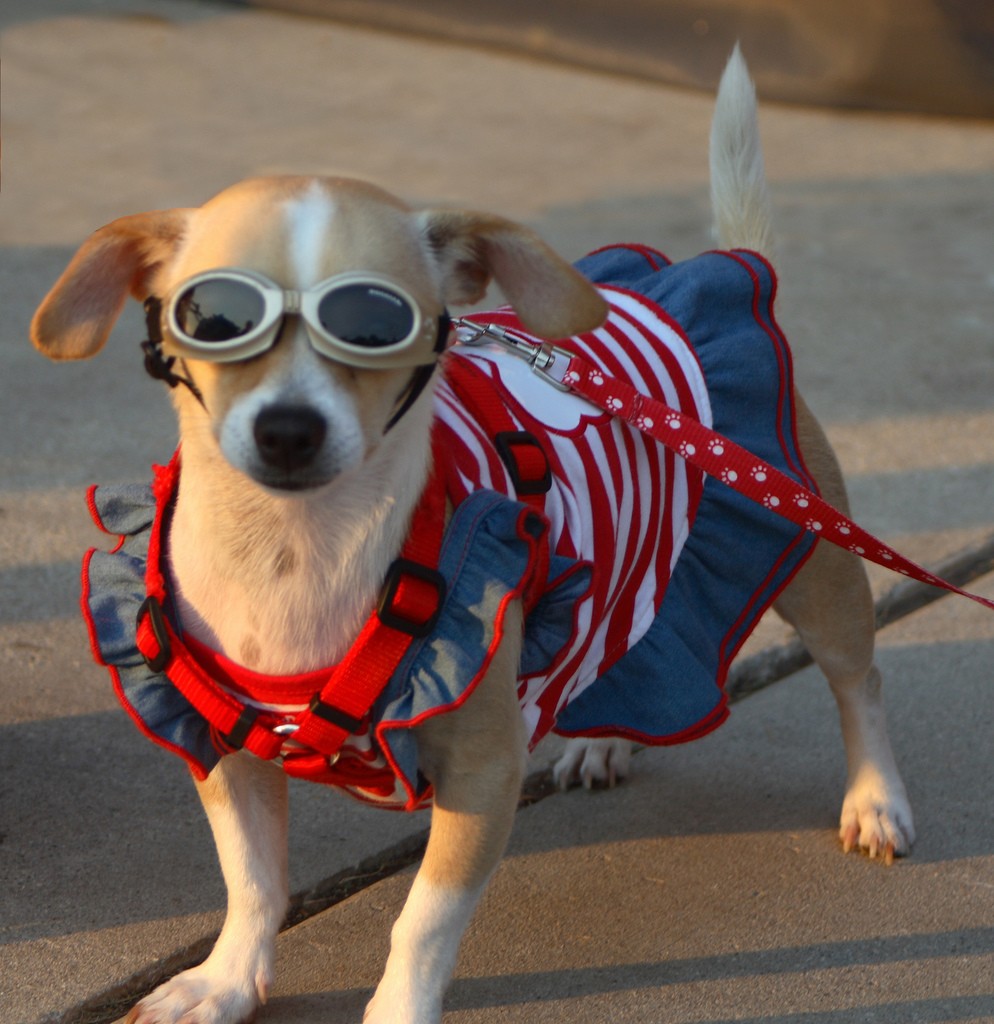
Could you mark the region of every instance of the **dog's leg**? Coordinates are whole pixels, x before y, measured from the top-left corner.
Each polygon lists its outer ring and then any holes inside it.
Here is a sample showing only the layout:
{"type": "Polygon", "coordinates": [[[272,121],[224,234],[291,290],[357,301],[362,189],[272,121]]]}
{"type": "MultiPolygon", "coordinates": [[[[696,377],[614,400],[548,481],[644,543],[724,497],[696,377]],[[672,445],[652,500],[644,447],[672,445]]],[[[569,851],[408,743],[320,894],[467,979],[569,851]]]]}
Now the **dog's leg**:
{"type": "MultiPolygon", "coordinates": [[[[838,705],[848,764],[847,789],[842,810],[840,834],[845,852],[857,847],[889,861],[896,854],[908,854],[915,835],[910,805],[889,743],[879,671],[873,662],[875,634],[873,600],[861,560],[829,543],[821,543],[777,602],[775,608],[797,630],[806,647],[828,679],[838,705]]],[[[797,400],[798,434],[806,461],[826,500],[848,514],[848,501],[840,469],[819,425],[798,395],[797,400]]]]}
{"type": "Polygon", "coordinates": [[[520,650],[520,611],[515,603],[515,612],[508,611],[505,638],[485,678],[463,707],[423,723],[418,729],[424,771],[435,787],[430,836],[425,857],[392,932],[390,953],[382,979],[365,1013],[365,1024],[435,1024],[440,1020],[443,994],[455,967],[460,940],[487,883],[502,854],[511,829],[525,767],[525,735],[516,695],[516,672],[520,650]]]}
{"type": "Polygon", "coordinates": [[[285,776],[279,768],[245,753],[224,757],[198,789],[213,831],[228,895],[228,908],[224,926],[211,954],[201,965],[179,974],[136,1005],[127,1019],[127,1024],[237,1024],[252,1019],[272,983],[276,935],[287,908],[287,789],[285,776]]]}

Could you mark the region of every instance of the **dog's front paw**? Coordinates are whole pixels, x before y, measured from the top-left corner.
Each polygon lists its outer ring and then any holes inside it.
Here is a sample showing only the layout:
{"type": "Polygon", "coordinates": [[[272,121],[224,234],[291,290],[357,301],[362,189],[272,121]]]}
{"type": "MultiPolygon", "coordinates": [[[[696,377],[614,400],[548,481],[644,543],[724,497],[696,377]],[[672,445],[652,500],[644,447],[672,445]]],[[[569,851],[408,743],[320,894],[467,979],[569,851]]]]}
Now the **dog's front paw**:
{"type": "Polygon", "coordinates": [[[185,971],[165,983],[135,1006],[125,1020],[126,1024],[244,1024],[254,1019],[258,1006],[265,1001],[271,981],[271,970],[260,968],[255,977],[239,983],[236,979],[214,970],[206,962],[198,967],[185,971]]]}
{"type": "Polygon", "coordinates": [[[613,787],[628,776],[631,753],[631,745],[628,741],[616,738],[604,739],[579,738],[569,740],[562,755],[552,768],[555,784],[562,790],[581,783],[587,790],[599,786],[613,787]]]}
{"type": "Polygon", "coordinates": [[[389,979],[385,978],[378,987],[376,992],[366,1008],[363,1019],[363,1024],[439,1024],[442,1013],[441,997],[432,997],[423,991],[412,991],[405,986],[394,986],[389,979]]]}
{"type": "Polygon", "coordinates": [[[891,779],[875,769],[864,769],[850,785],[844,800],[841,817],[840,836],[845,853],[857,849],[867,852],[871,858],[881,857],[889,865],[896,856],[903,856],[909,853],[915,838],[912,812],[903,784],[896,774],[891,779]]]}

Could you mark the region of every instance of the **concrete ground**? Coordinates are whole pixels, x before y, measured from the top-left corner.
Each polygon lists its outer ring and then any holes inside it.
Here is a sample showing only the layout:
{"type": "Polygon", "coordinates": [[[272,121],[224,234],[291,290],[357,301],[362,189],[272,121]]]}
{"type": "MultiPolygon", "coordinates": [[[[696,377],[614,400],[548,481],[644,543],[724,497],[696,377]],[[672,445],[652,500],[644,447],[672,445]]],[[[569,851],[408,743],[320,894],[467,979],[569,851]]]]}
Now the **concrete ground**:
{"type": "MultiPolygon", "coordinates": [[[[32,311],[86,233],[126,212],[198,203],[240,176],[275,171],[347,171],[375,179],[415,202],[469,204],[528,221],[571,258],[608,241],[645,240],[681,259],[709,246],[706,155],[710,96],[291,15],[172,0],[5,0],[2,10],[4,173],[0,203],[0,745],[0,1022],[111,1022],[153,976],[202,952],[221,919],[224,895],[207,829],[182,765],[147,745],[116,705],[104,671],[91,663],[76,606],[80,552],[101,540],[88,524],[82,498],[87,483],[136,479],[169,454],[176,436],[165,394],[140,371],[141,316],[131,309],[97,362],[53,367],[31,350],[26,331],[32,311]]],[[[994,1021],[993,616],[967,601],[946,597],[879,634],[895,745],[916,810],[919,839],[913,857],[890,868],[839,852],[834,830],[845,772],[831,698],[812,668],[738,704],[729,724],[700,743],[638,754],[632,781],[612,793],[552,795],[521,811],[510,849],[467,939],[447,1005],[447,1020],[811,1024],[994,1021]]],[[[781,320],[794,345],[799,382],[841,453],[858,520],[924,563],[980,547],[994,531],[994,366],[994,123],[767,106],[760,115],[780,242],[781,320]]],[[[293,787],[292,882],[304,920],[283,934],[277,988],[259,1022],[359,1021],[410,876],[391,869],[409,860],[428,819],[373,812],[313,786],[293,787]],[[315,914],[331,896],[379,873],[382,880],[315,914]]],[[[783,636],[772,622],[759,629],[753,652],[783,636]]],[[[874,571],[878,593],[894,581],[874,571]]],[[[973,585],[994,596],[992,576],[973,585]]]]}

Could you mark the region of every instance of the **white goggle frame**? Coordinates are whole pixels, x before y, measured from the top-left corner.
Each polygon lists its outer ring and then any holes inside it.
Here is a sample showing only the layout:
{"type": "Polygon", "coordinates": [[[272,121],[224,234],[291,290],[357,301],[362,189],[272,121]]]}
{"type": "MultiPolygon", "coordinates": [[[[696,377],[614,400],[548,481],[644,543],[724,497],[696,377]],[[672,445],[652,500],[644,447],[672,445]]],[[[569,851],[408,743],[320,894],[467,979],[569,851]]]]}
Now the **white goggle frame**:
{"type": "Polygon", "coordinates": [[[285,289],[264,275],[246,269],[218,268],[197,274],[180,283],[172,292],[164,307],[164,324],[168,337],[167,348],[194,359],[221,363],[247,360],[268,350],[276,343],[286,315],[301,315],[311,346],[320,354],[334,361],[359,368],[388,369],[430,365],[437,360],[443,341],[439,340],[440,318],[424,316],[417,302],[408,291],[386,276],[364,271],[345,272],[333,276],[307,289],[285,289]],[[331,292],[352,285],[367,285],[405,303],[411,316],[411,328],[406,336],[394,343],[373,346],[358,344],[336,336],[322,325],[319,315],[320,304],[331,292]],[[194,338],[182,329],[179,305],[190,290],[198,285],[226,280],[251,287],[263,301],[263,315],[245,333],[229,339],[213,341],[194,338]]]}

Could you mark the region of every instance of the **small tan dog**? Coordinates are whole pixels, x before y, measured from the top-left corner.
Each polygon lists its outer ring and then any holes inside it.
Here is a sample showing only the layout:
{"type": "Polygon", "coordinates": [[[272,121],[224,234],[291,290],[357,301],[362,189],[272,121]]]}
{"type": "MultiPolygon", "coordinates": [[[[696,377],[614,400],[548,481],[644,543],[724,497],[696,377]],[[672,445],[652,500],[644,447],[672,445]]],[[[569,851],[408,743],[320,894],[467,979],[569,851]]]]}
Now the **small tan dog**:
{"type": "MultiPolygon", "coordinates": [[[[87,240],[39,309],[32,325],[33,343],[51,359],[88,359],[101,349],[127,297],[161,297],[162,354],[176,358],[174,401],[180,425],[183,468],[162,543],[172,581],[175,618],[187,636],[260,674],[298,676],[341,661],[369,616],[385,576],[403,546],[432,464],[433,384],[417,380],[419,366],[433,364],[446,306],[474,303],[495,278],[528,332],[552,340],[595,329],[606,315],[599,291],[526,229],[495,216],[456,211],[415,211],[371,185],[335,178],[267,178],[237,184],[200,208],[154,212],[117,219],[87,240]],[[365,306],[393,306],[403,325],[379,327],[383,353],[346,331],[323,303],[354,284],[365,306]],[[261,307],[236,330],[227,316],[198,314],[219,281],[222,295],[247,287],[261,307]],[[307,304],[308,289],[331,278],[337,283],[319,295],[320,308],[307,304]],[[195,314],[217,334],[190,325],[195,314]],[[401,428],[389,429],[402,408],[401,428]]],[[[517,695],[524,613],[520,595],[506,607],[503,632],[481,681],[459,706],[416,725],[420,770],[434,793],[430,842],[393,936],[385,972],[364,1016],[369,1024],[427,1024],[438,1021],[460,940],[508,838],[522,781],[527,738],[517,695]]],[[[231,1024],[251,1018],[273,982],[275,938],[287,908],[286,781],[280,766],[244,751],[224,756],[197,786],[215,837],[230,902],[222,933],[206,962],[171,979],[133,1009],[129,1022],[231,1024]]],[[[822,543],[777,598],[776,609],[799,633],[830,681],[841,715],[849,775],[841,820],[842,845],[886,857],[907,852],[914,838],[911,811],[888,741],[878,672],[873,664],[873,606],[863,569],[854,557],[822,543]]],[[[712,135],[712,186],[721,245],[769,253],[771,240],[751,81],[736,54],[722,80],[712,135]]],[[[573,739],[555,772],[562,783],[620,777],[628,765],[624,740],[573,739]]],[[[826,499],[844,510],[847,499],[836,461],[818,424],[796,396],[797,433],[807,464],[826,499]]]]}

